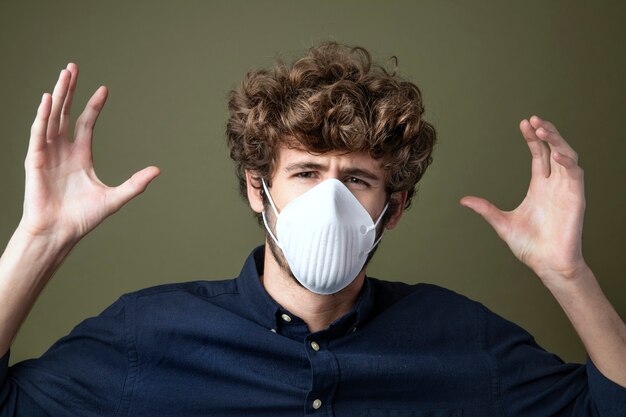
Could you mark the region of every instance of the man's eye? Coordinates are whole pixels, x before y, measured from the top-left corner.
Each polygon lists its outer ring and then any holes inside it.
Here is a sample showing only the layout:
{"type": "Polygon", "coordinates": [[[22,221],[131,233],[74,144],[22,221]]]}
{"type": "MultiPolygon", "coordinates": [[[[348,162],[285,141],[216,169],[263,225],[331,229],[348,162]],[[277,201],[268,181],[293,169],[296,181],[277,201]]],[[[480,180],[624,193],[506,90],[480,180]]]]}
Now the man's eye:
{"type": "Polygon", "coordinates": [[[311,178],[313,176],[313,172],[307,171],[309,172],[300,172],[296,174],[296,177],[301,178],[311,178]]]}
{"type": "Polygon", "coordinates": [[[365,185],[365,186],[369,185],[368,183],[356,177],[351,177],[347,178],[346,182],[350,184],[361,185],[365,185]]]}

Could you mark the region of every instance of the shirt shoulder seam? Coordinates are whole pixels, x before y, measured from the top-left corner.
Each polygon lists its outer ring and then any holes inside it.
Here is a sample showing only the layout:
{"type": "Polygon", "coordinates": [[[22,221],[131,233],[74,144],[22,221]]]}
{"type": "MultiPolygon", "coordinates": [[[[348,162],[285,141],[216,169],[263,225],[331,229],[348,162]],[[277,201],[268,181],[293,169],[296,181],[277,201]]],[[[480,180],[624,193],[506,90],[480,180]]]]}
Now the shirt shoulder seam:
{"type": "Polygon", "coordinates": [[[134,292],[124,294],[123,297],[136,299],[168,293],[175,292],[188,292],[188,293],[203,299],[209,299],[223,295],[236,295],[240,293],[236,285],[236,281],[234,284],[236,289],[226,289],[210,294],[203,294],[195,288],[196,289],[190,289],[183,286],[185,285],[199,281],[191,281],[189,282],[185,282],[159,285],[152,287],[141,289],[134,292]]]}

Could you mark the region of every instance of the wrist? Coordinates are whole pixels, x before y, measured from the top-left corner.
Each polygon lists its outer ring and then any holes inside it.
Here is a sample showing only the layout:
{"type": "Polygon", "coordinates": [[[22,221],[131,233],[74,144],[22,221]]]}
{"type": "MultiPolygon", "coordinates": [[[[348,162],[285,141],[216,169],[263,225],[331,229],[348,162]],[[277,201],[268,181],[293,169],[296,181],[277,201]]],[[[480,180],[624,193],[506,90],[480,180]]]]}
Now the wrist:
{"type": "Polygon", "coordinates": [[[596,280],[595,276],[584,260],[581,260],[578,264],[571,268],[566,270],[558,271],[551,270],[542,272],[537,274],[543,283],[553,294],[557,292],[567,291],[584,286],[596,280]]]}
{"type": "Polygon", "coordinates": [[[53,260],[54,263],[60,263],[62,260],[70,251],[77,242],[77,240],[71,238],[70,236],[58,233],[34,233],[29,229],[24,224],[20,223],[11,238],[9,245],[19,247],[18,251],[27,257],[30,254],[37,257],[40,260],[53,260]]]}
{"type": "Polygon", "coordinates": [[[15,238],[26,243],[42,247],[46,247],[52,250],[56,249],[61,250],[66,247],[72,247],[79,241],[69,233],[64,233],[60,231],[44,231],[31,227],[22,218],[12,237],[15,238]]]}

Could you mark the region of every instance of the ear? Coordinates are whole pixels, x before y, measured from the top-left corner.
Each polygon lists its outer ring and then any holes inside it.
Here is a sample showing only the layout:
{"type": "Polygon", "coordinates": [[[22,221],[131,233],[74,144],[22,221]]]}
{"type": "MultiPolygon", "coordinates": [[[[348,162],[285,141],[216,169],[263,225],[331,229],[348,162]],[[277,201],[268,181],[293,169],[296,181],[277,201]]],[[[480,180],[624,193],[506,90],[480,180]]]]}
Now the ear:
{"type": "Polygon", "coordinates": [[[245,169],[247,188],[247,194],[249,203],[253,211],[260,214],[263,210],[263,199],[261,193],[263,190],[260,178],[254,171],[246,170],[245,169]]]}
{"type": "Polygon", "coordinates": [[[386,230],[391,230],[396,227],[399,221],[402,216],[408,193],[407,191],[401,191],[392,193],[390,201],[389,208],[394,210],[385,226],[386,230]]]}

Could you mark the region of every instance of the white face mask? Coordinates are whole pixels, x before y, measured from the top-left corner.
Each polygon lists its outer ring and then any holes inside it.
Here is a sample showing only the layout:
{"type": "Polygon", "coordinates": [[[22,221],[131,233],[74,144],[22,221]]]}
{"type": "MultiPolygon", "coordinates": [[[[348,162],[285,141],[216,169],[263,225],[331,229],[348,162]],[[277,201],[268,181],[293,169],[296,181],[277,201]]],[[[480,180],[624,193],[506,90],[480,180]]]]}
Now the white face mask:
{"type": "Polygon", "coordinates": [[[263,179],[262,184],[277,218],[275,237],[270,229],[263,211],[263,218],[266,229],[283,253],[294,276],[307,289],[318,294],[333,294],[348,286],[361,271],[370,252],[382,238],[382,234],[375,243],[376,228],[388,207],[388,202],[375,224],[367,211],[343,183],[335,179],[330,179],[322,182],[290,202],[279,214],[263,179]]]}

